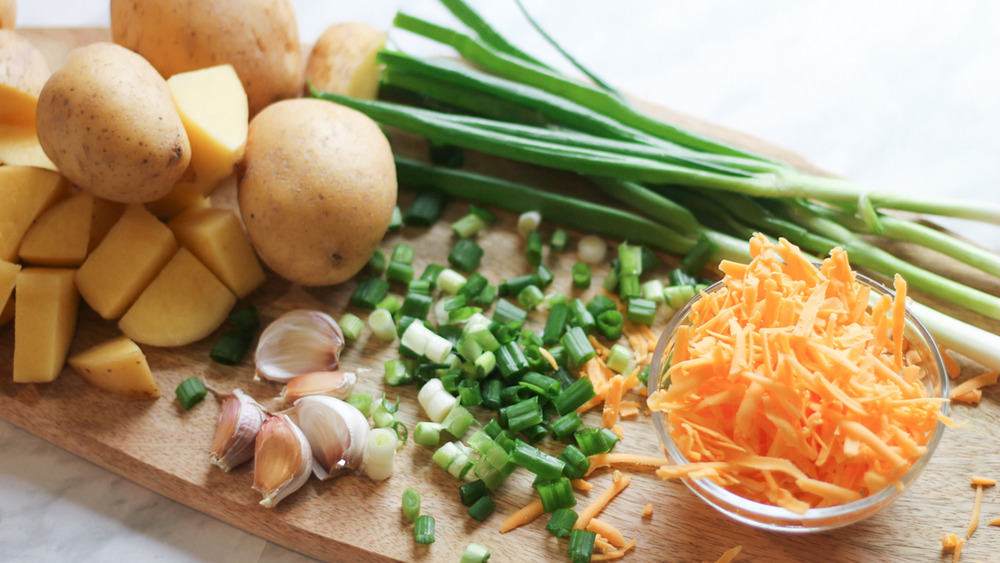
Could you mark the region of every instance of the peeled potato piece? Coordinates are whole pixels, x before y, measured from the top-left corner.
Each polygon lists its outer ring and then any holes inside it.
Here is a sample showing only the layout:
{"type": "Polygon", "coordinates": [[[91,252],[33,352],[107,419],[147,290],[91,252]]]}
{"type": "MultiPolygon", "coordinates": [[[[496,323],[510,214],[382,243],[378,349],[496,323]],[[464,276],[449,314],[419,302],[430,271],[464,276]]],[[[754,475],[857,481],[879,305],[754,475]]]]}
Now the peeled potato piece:
{"type": "Polygon", "coordinates": [[[97,388],[131,399],[153,399],[160,396],[160,391],[152,375],[145,356],[136,344],[125,336],[122,336],[102,343],[70,357],[68,362],[72,369],[97,388]]]}
{"type": "Polygon", "coordinates": [[[78,305],[78,294],[74,284],[74,270],[49,268],[25,268],[18,274],[16,284],[17,295],[15,313],[15,339],[13,365],[13,381],[20,383],[47,383],[55,379],[62,370],[76,324],[78,305]]]}
{"type": "Polygon", "coordinates": [[[237,297],[244,298],[265,281],[265,274],[254,252],[247,236],[235,211],[216,208],[190,210],[172,220],[168,225],[182,245],[189,250],[217,276],[237,297]]]}
{"type": "Polygon", "coordinates": [[[69,188],[68,182],[56,172],[25,166],[1,166],[0,171],[0,245],[0,260],[14,261],[17,257],[21,240],[35,218],[54,203],[67,195],[69,188]]]}
{"type": "Polygon", "coordinates": [[[51,266],[79,266],[87,256],[94,201],[94,197],[87,193],[81,192],[55,204],[40,215],[24,235],[19,252],[22,260],[31,264],[51,266]]]}

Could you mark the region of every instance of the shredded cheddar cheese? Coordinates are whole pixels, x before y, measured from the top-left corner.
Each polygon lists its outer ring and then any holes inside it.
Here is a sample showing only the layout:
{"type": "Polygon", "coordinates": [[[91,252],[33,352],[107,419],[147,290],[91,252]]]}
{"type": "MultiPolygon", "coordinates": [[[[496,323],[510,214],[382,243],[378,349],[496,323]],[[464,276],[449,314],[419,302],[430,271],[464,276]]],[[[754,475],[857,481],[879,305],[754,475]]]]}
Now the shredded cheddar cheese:
{"type": "MultiPolygon", "coordinates": [[[[795,246],[782,239],[776,245],[759,234],[752,239],[750,264],[721,263],[725,284],[719,291],[704,294],[690,312],[690,323],[680,326],[664,360],[669,361],[662,388],[647,399],[648,408],[665,412],[670,435],[690,464],[660,468],[656,473],[663,478],[708,478],[745,498],[802,513],[809,508],[849,503],[896,483],[922,454],[937,422],[946,419],[939,410],[943,399],[931,398],[921,380],[924,354],[908,341],[904,332],[906,282],[896,275],[894,298],[884,294],[869,307],[870,289],[856,281],[845,251],[835,248],[818,269],[795,246]]],[[[988,377],[968,385],[970,390],[988,377]]]]}
{"type": "Polygon", "coordinates": [[[499,530],[501,533],[505,533],[518,527],[531,522],[544,512],[541,499],[535,499],[522,508],[515,512],[502,523],[499,530]]]}

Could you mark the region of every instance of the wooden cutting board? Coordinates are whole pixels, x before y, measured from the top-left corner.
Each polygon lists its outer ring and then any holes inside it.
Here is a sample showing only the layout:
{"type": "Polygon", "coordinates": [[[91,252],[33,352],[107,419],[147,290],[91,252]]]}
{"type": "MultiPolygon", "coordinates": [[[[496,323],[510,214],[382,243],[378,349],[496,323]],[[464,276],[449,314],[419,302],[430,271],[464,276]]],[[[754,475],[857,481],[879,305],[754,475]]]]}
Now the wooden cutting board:
{"type": "MultiPolygon", "coordinates": [[[[252,463],[226,474],[207,463],[219,406],[211,398],[187,413],[171,400],[175,386],[189,376],[202,376],[222,390],[240,388],[265,402],[279,392],[278,385],[252,381],[252,364],[226,368],[208,361],[208,351],[221,330],[205,341],[175,350],[143,347],[164,396],[156,401],[130,402],[96,391],[68,369],[53,383],[45,385],[16,385],[10,380],[14,330],[9,326],[0,329],[0,417],[130,480],[263,538],[316,558],[333,561],[457,561],[469,541],[489,546],[495,561],[565,560],[566,542],[546,533],[547,516],[503,536],[496,531],[502,519],[533,498],[528,472],[518,471],[494,495],[499,508],[484,524],[467,517],[457,497],[458,483],[431,462],[431,450],[409,443],[400,451],[394,477],[378,484],[356,474],[325,482],[314,480],[270,511],[257,505],[260,496],[251,489],[252,463]],[[412,486],[423,494],[423,512],[437,519],[437,540],[431,547],[414,544],[411,525],[399,514],[401,493],[412,486]]],[[[735,544],[744,546],[738,561],[883,561],[944,559],[939,542],[944,534],[964,532],[975,495],[968,482],[973,474],[1000,478],[1000,453],[997,441],[1000,390],[992,388],[978,407],[955,406],[954,418],[969,421],[961,430],[949,430],[923,475],[894,505],[864,522],[832,532],[806,535],[784,535],[757,531],[727,519],[702,503],[679,482],[661,482],[650,472],[633,472],[633,483],[601,516],[638,542],[628,561],[710,561],[735,544]],[[655,507],[651,518],[643,518],[640,512],[648,501],[655,507]]],[[[310,290],[290,284],[273,275],[247,300],[261,310],[265,322],[295,307],[319,308],[339,317],[344,311],[366,314],[346,305],[356,283],[310,290]]],[[[421,418],[413,387],[383,388],[381,364],[395,356],[396,345],[378,342],[367,333],[347,346],[343,366],[374,370],[362,378],[357,390],[400,397],[400,418],[411,428],[421,418]]],[[[529,271],[513,215],[500,212],[500,220],[479,237],[486,252],[481,272],[493,282],[529,271]]],[[[382,246],[388,253],[396,242],[405,241],[417,248],[416,271],[431,262],[444,263],[453,241],[447,225],[467,211],[465,203],[451,202],[441,222],[431,229],[405,229],[386,238],[382,246]]],[[[650,106],[650,111],[695,129],[812,171],[817,169],[795,154],[765,142],[662,108],[650,106]]],[[[43,51],[56,69],[71,47],[109,38],[107,29],[23,30],[43,51]]],[[[467,160],[471,168],[501,172],[538,185],[564,185],[575,181],[570,176],[504,163],[471,152],[467,160]]],[[[899,245],[892,250],[933,269],[996,293],[997,282],[946,259],[899,245]]],[[[654,454],[661,452],[650,418],[640,415],[638,420],[624,421],[625,438],[615,451],[654,454]]],[[[117,329],[83,305],[71,354],[118,334],[117,329]]],[[[968,562],[993,557],[1000,530],[983,524],[962,553],[968,562]]],[[[571,253],[546,256],[545,262],[557,276],[554,289],[588,298],[595,292],[572,290],[568,271],[575,257],[571,253]]],[[[577,494],[580,509],[610,484],[610,473],[605,469],[590,476],[595,490],[577,494]]],[[[1000,515],[1000,500],[988,493],[982,510],[985,521],[1000,515]]],[[[996,333],[1000,324],[963,311],[948,310],[996,333]]],[[[418,139],[399,139],[400,150],[423,150],[418,139]]],[[[597,413],[589,413],[585,422],[595,424],[597,413]]],[[[660,274],[676,261],[669,257],[660,274]]],[[[401,192],[403,205],[413,196],[401,192]]],[[[605,271],[595,271],[595,280],[601,280],[605,271]]],[[[536,324],[545,317],[531,315],[536,324]]]]}

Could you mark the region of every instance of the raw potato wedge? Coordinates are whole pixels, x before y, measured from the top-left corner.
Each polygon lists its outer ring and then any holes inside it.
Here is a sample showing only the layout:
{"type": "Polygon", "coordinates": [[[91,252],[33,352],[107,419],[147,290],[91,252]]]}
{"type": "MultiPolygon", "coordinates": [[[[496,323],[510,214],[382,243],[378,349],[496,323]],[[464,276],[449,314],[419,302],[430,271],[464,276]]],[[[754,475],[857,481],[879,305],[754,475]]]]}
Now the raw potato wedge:
{"type": "MultiPolygon", "coordinates": [[[[21,269],[21,265],[1,260],[0,261],[0,312],[7,313],[7,308],[11,306],[13,302],[12,296],[16,281],[17,276],[21,269]]],[[[0,325],[4,325],[3,314],[0,314],[0,325]]]]}
{"type": "Polygon", "coordinates": [[[152,375],[144,354],[136,344],[124,335],[102,343],[70,357],[68,362],[72,369],[91,384],[100,389],[130,399],[154,399],[160,397],[160,391],[152,375]]]}
{"type": "Polygon", "coordinates": [[[88,253],[96,248],[104,239],[113,226],[117,223],[123,214],[126,208],[125,204],[97,198],[94,201],[90,232],[88,243],[88,253]]]}
{"type": "Polygon", "coordinates": [[[145,204],[147,209],[162,220],[167,221],[189,209],[193,209],[210,207],[211,201],[203,194],[203,186],[195,181],[194,171],[189,167],[167,195],[161,198],[145,204]]]}
{"type": "Polygon", "coordinates": [[[359,98],[372,99],[376,97],[382,68],[376,62],[376,55],[384,46],[387,33],[378,31],[363,23],[342,23],[329,26],[316,42],[307,60],[306,71],[307,78],[316,89],[359,98]]]}
{"type": "Polygon", "coordinates": [[[265,273],[250,244],[249,240],[235,211],[217,208],[190,210],[172,220],[168,225],[182,246],[188,249],[204,264],[239,298],[244,298],[265,281],[265,273]]]}
{"type": "Polygon", "coordinates": [[[34,126],[0,124],[0,162],[7,165],[16,166],[28,166],[42,168],[53,171],[57,171],[56,167],[44,152],[39,143],[34,126]]]}
{"type": "Polygon", "coordinates": [[[139,204],[129,206],[101,243],[88,257],[77,272],[76,283],[82,297],[96,312],[106,319],[113,319],[121,316],[156,276],[177,250],[177,243],[171,231],[139,204]]]}
{"type": "Polygon", "coordinates": [[[22,261],[36,265],[53,266],[78,266],[83,263],[87,255],[94,201],[94,197],[87,192],[80,192],[55,204],[40,215],[28,230],[22,240],[19,253],[22,261]]]}
{"type": "Polygon", "coordinates": [[[233,67],[227,64],[173,75],[166,81],[189,138],[192,154],[188,171],[193,173],[193,183],[199,185],[203,194],[208,195],[218,186],[223,179],[231,175],[243,155],[246,143],[249,118],[247,95],[233,67]]]}
{"type": "Polygon", "coordinates": [[[21,240],[35,218],[54,203],[67,195],[69,190],[69,183],[58,173],[38,168],[19,166],[1,166],[0,171],[0,206],[0,260],[13,261],[17,258],[21,240]]]}
{"type": "Polygon", "coordinates": [[[119,321],[119,327],[125,335],[139,343],[163,347],[183,346],[208,336],[225,321],[236,300],[236,296],[204,265],[187,249],[181,248],[119,321]]]}
{"type": "Polygon", "coordinates": [[[15,312],[15,337],[13,364],[13,381],[20,383],[45,383],[53,381],[62,370],[76,325],[78,306],[78,295],[74,282],[74,269],[25,268],[18,274],[16,283],[17,293],[15,312]]]}

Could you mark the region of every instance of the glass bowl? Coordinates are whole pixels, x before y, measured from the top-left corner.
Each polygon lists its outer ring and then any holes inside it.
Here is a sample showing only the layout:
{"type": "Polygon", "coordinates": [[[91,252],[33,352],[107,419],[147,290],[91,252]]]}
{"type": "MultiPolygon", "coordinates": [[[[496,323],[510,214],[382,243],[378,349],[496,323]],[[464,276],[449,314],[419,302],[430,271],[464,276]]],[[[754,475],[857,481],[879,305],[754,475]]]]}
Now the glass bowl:
{"type": "MultiPolygon", "coordinates": [[[[758,529],[794,533],[804,533],[828,530],[848,525],[873,515],[893,502],[911,485],[927,464],[942,436],[945,426],[938,421],[926,445],[926,451],[899,480],[901,489],[891,485],[871,495],[849,503],[819,508],[810,508],[803,514],[797,514],[782,507],[753,501],[731,492],[707,478],[693,479],[686,477],[682,479],[689,489],[709,505],[732,519],[758,529]]],[[[925,365],[923,381],[930,397],[948,397],[949,389],[948,377],[939,350],[932,337],[919,321],[906,309],[904,334],[923,357],[925,365]]],[[[650,396],[657,390],[668,366],[663,360],[673,340],[676,330],[687,321],[693,305],[703,297],[699,294],[677,311],[659,338],[650,367],[648,387],[650,396]]],[[[653,411],[652,416],[660,440],[671,462],[678,465],[688,463],[669,433],[660,411],[653,411]]],[[[858,283],[871,287],[870,303],[884,295],[895,296],[893,292],[870,278],[856,274],[858,283]]],[[[705,289],[706,293],[718,291],[725,283],[720,281],[705,289]]],[[[942,403],[942,412],[946,415],[948,411],[948,402],[942,403]]]]}

